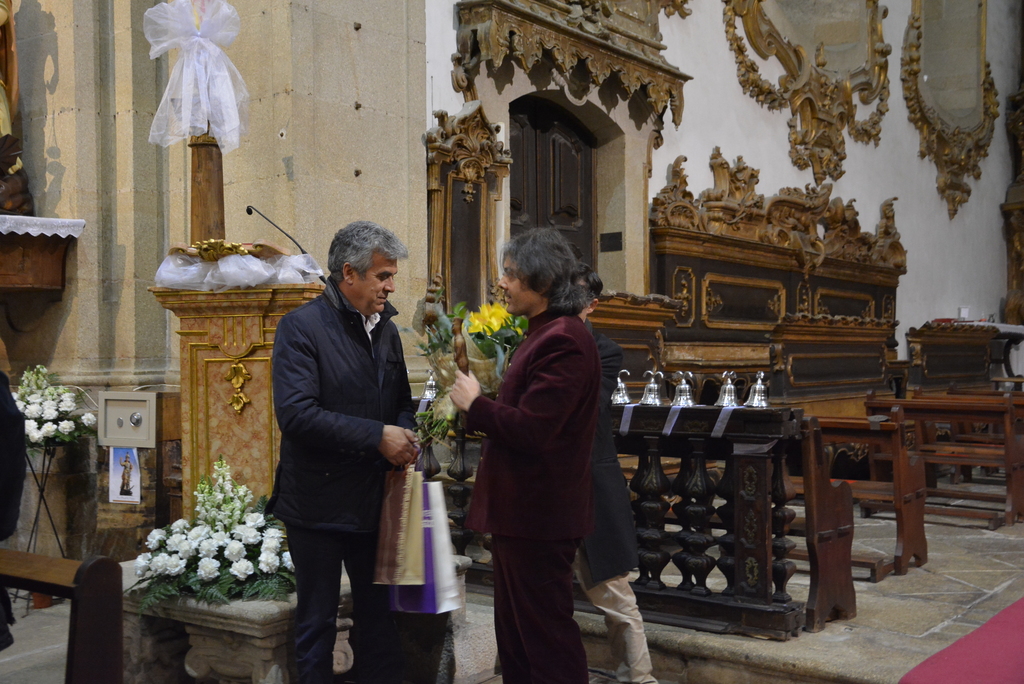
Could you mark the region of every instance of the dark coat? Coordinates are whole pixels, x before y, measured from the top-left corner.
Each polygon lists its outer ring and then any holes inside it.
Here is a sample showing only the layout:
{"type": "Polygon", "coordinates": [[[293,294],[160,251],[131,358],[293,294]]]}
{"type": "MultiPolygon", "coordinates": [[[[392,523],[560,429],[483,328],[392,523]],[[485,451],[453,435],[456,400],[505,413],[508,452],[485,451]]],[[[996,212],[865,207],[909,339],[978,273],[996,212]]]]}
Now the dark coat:
{"type": "Polygon", "coordinates": [[[590,579],[597,584],[628,572],[638,566],[637,540],[627,483],[620,466],[611,428],[611,397],[617,383],[617,375],[622,366],[623,354],[620,346],[601,333],[593,332],[601,362],[602,376],[597,425],[592,452],[592,474],[594,490],[595,530],[582,541],[589,565],[590,579]]]}
{"type": "Polygon", "coordinates": [[[414,428],[414,409],[399,332],[391,318],[398,312],[388,303],[372,333],[372,347],[360,314],[345,300],[331,278],[323,295],[283,316],[276,329],[272,364],[274,405],[281,434],[281,454],[268,511],[288,524],[313,529],[344,531],[374,531],[378,527],[385,471],[391,467],[377,449],[385,424],[414,428]]]}
{"type": "Polygon", "coordinates": [[[466,526],[477,531],[537,540],[561,540],[581,538],[593,530],[593,486],[591,480],[591,449],[596,424],[600,381],[600,363],[594,339],[578,316],[554,316],[546,312],[530,320],[527,336],[513,357],[496,400],[478,397],[467,412],[467,430],[486,434],[466,526]]]}
{"type": "Polygon", "coordinates": [[[17,528],[26,469],[25,418],[18,410],[10,390],[9,380],[6,374],[0,371],[0,542],[11,536],[17,528]]]}

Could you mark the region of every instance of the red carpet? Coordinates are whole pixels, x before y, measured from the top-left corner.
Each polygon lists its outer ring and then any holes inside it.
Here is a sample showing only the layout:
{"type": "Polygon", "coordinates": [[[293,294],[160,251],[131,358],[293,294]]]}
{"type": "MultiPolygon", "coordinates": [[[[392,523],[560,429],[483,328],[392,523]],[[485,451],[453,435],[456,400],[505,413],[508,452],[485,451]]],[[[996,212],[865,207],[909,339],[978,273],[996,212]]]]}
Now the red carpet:
{"type": "Polygon", "coordinates": [[[1024,598],[1001,611],[977,629],[932,656],[910,671],[900,680],[900,684],[1009,684],[1024,683],[1024,598]]]}

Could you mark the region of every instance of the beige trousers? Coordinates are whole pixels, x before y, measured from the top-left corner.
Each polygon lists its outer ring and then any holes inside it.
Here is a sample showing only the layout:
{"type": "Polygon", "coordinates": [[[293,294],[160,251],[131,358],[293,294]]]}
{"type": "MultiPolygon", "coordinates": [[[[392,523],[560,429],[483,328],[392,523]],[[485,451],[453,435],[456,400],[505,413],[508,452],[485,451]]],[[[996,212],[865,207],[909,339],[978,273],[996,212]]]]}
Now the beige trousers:
{"type": "Polygon", "coordinates": [[[628,575],[623,575],[592,586],[589,569],[584,550],[580,547],[573,565],[578,579],[591,603],[603,613],[608,634],[609,644],[613,656],[619,664],[615,674],[618,682],[626,684],[659,684],[652,674],[652,664],[649,653],[642,618],[638,609],[635,595],[628,581],[628,575]]]}

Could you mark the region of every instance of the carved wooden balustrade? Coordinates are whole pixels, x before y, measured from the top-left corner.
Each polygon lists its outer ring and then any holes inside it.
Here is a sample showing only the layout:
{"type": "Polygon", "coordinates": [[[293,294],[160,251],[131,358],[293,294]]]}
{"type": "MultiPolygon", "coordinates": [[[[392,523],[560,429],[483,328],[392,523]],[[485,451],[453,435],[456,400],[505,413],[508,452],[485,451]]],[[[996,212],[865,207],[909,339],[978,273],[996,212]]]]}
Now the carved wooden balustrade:
{"type": "MultiPolygon", "coordinates": [[[[619,453],[636,455],[640,463],[628,486],[637,496],[634,507],[639,547],[639,576],[633,586],[647,621],[724,633],[735,633],[781,639],[797,634],[804,623],[804,603],[793,600],[785,589],[796,568],[786,557],[795,545],[785,534],[795,514],[786,504],[796,495],[784,464],[788,452],[799,453],[801,410],[785,408],[767,409],[700,407],[686,408],[637,406],[613,407],[612,419],[619,453]],[[718,483],[708,474],[709,462],[724,462],[725,471],[718,483]],[[678,569],[682,582],[669,584],[663,575],[670,562],[678,569]],[[665,528],[670,510],[679,526],[677,533],[665,528]],[[726,585],[720,592],[710,588],[716,572],[726,585]],[[678,473],[672,480],[666,474],[665,462],[669,462],[678,473]],[[712,525],[722,533],[712,534],[712,525]]],[[[487,541],[464,527],[471,491],[472,465],[467,457],[465,436],[457,436],[448,469],[453,542],[459,555],[474,541],[486,549],[487,541]]],[[[474,562],[466,581],[479,589],[492,586],[490,563],[474,562]]],[[[424,472],[429,477],[440,472],[439,465],[424,472]]]]}

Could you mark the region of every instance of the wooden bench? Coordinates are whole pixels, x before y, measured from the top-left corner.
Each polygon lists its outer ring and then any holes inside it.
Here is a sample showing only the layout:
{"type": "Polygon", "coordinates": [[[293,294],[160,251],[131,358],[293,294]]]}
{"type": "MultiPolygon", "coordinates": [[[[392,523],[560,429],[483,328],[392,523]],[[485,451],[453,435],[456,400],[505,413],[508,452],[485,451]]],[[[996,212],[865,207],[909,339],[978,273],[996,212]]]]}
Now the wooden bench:
{"type": "MultiPolygon", "coordinates": [[[[871,479],[848,481],[853,498],[859,501],[865,517],[880,508],[894,509],[896,520],[896,541],[893,557],[854,555],[851,560],[853,566],[869,569],[871,582],[877,582],[893,571],[901,575],[907,573],[913,558],[919,567],[927,562],[927,544],[924,527],[924,512],[926,492],[924,459],[907,453],[906,436],[902,409],[895,405],[885,421],[864,419],[818,417],[822,444],[837,446],[847,444],[866,445],[871,479]],[[891,474],[882,475],[879,461],[891,464],[891,474]]],[[[798,493],[808,498],[802,479],[794,478],[798,493]]],[[[808,512],[807,530],[813,529],[808,512]]],[[[808,532],[808,550],[813,536],[808,532]]]]}
{"type": "MultiPolygon", "coordinates": [[[[925,513],[966,517],[987,520],[990,529],[996,529],[1001,523],[1012,524],[1024,514],[1021,508],[1024,497],[1024,425],[1010,394],[1004,394],[1001,398],[939,395],[899,400],[906,420],[914,422],[914,446],[910,454],[920,456],[928,466],[949,465],[960,468],[986,467],[1004,469],[1006,476],[1006,493],[969,491],[962,487],[940,488],[933,473],[927,473],[927,496],[960,500],[1003,503],[1003,511],[962,505],[925,505],[925,513]],[[991,440],[985,442],[960,440],[941,442],[935,439],[935,423],[981,423],[994,426],[991,440]]],[[[891,400],[877,400],[870,391],[865,405],[868,415],[886,414],[891,407],[891,400]]],[[[887,508],[884,504],[875,508],[887,508]]]]}
{"type": "Polygon", "coordinates": [[[122,636],[122,573],[119,564],[107,557],[93,557],[83,562],[0,549],[0,586],[31,591],[72,600],[64,684],[121,684],[123,677],[122,657],[124,646],[122,636]]]}

